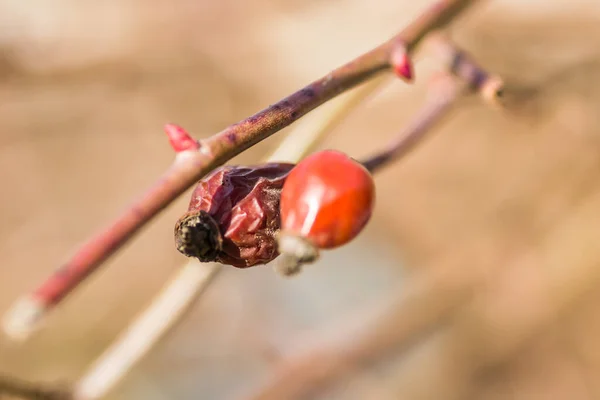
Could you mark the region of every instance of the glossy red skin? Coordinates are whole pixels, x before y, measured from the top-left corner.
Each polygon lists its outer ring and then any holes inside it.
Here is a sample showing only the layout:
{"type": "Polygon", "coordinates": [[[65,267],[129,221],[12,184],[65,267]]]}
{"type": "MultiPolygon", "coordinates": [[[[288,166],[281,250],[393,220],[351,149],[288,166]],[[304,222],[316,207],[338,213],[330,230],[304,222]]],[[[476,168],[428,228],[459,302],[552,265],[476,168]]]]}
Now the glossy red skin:
{"type": "Polygon", "coordinates": [[[375,201],[375,187],[371,174],[359,163],[340,151],[326,150],[314,154],[306,158],[297,165],[288,176],[281,192],[281,225],[282,231],[294,233],[307,238],[317,247],[327,249],[338,247],[354,239],[361,231],[370,219],[375,201]]]}
{"type": "Polygon", "coordinates": [[[219,253],[217,261],[240,268],[244,268],[259,264],[265,264],[278,256],[276,240],[273,235],[279,230],[280,224],[279,202],[281,190],[285,180],[294,164],[282,163],[268,163],[255,166],[224,166],[212,172],[201,180],[193,192],[188,211],[204,210],[210,214],[218,225],[223,238],[223,250],[219,253]]]}

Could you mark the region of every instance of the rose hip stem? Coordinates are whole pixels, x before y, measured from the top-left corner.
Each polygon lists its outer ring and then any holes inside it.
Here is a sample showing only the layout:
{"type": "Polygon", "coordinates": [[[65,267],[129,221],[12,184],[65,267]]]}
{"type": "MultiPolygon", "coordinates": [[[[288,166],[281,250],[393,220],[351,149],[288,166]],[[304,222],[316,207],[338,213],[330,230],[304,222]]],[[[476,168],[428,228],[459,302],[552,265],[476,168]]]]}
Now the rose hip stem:
{"type": "Polygon", "coordinates": [[[427,133],[440,121],[447,115],[450,110],[465,91],[464,86],[459,83],[451,76],[445,73],[435,77],[430,87],[428,93],[429,98],[427,102],[417,115],[389,144],[387,148],[364,161],[362,163],[371,173],[375,173],[381,168],[391,162],[405,155],[424,139],[427,133]]]}
{"type": "Polygon", "coordinates": [[[395,67],[391,62],[390,56],[398,46],[403,46],[410,56],[419,42],[431,31],[444,27],[457,15],[476,0],[441,0],[434,3],[395,37],[337,69],[286,98],[248,118],[232,125],[215,135],[199,142],[199,150],[187,150],[184,157],[179,157],[155,184],[108,226],[89,239],[62,266],[31,293],[19,301],[9,313],[4,325],[5,331],[14,338],[25,339],[34,326],[48,311],[52,309],[80,283],[130,239],[149,221],[208,172],[257,143],[289,125],[318,106],[380,73],[395,67]]]}

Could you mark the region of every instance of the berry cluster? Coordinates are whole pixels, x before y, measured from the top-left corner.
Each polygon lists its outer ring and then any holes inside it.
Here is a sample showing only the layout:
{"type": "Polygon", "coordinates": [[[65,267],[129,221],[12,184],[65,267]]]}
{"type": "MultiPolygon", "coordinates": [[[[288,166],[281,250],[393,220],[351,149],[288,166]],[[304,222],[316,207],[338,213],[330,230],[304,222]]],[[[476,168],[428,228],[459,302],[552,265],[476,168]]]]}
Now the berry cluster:
{"type": "Polygon", "coordinates": [[[177,222],[175,229],[175,240],[178,251],[187,256],[197,258],[203,262],[215,261],[240,268],[244,268],[267,263],[282,255],[277,268],[285,275],[290,275],[299,271],[302,264],[315,261],[321,249],[331,249],[346,244],[358,235],[370,219],[375,197],[375,187],[370,173],[363,165],[339,151],[325,150],[313,154],[296,165],[284,163],[271,163],[255,166],[225,166],[214,171],[199,182],[192,195],[188,210],[177,222]]]}

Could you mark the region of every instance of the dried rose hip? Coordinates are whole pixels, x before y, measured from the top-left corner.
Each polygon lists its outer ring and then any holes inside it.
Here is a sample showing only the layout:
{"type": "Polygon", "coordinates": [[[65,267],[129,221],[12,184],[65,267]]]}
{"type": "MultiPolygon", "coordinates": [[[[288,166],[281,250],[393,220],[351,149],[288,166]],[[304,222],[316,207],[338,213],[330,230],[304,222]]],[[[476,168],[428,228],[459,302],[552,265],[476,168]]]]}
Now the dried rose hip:
{"type": "Polygon", "coordinates": [[[301,264],[314,261],[318,256],[318,249],[331,249],[347,243],[358,235],[370,219],[375,199],[375,187],[371,174],[363,165],[339,151],[328,150],[315,153],[301,161],[291,172],[287,178],[281,193],[281,232],[278,238],[279,251],[284,255],[278,267],[283,274],[294,274],[301,264]]]}
{"type": "Polygon", "coordinates": [[[175,227],[175,240],[178,251],[189,257],[196,257],[202,262],[214,261],[240,268],[244,268],[267,263],[278,256],[275,234],[280,228],[280,194],[285,180],[294,165],[286,163],[269,163],[256,166],[225,166],[215,170],[200,180],[192,195],[188,210],[178,221],[175,227]]]}

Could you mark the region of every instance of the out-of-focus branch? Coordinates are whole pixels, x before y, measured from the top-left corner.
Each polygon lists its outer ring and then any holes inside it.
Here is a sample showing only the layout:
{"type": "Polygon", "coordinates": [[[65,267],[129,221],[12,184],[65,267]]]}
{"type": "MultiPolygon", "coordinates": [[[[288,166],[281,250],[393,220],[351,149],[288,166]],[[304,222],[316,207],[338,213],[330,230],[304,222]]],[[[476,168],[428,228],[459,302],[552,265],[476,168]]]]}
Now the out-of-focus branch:
{"type": "MultiPolygon", "coordinates": [[[[354,313],[349,323],[336,324],[334,332],[320,332],[315,344],[284,359],[273,377],[251,395],[242,397],[246,400],[298,399],[320,386],[342,377],[368,362],[379,357],[387,349],[405,347],[444,320],[469,296],[472,283],[469,277],[455,272],[459,268],[428,268],[398,288],[399,295],[384,299],[382,304],[367,309],[361,314],[354,313]],[[345,341],[338,333],[344,332],[345,341]]],[[[467,57],[460,57],[462,67],[451,69],[461,82],[444,73],[434,79],[431,85],[427,104],[408,126],[384,151],[363,162],[368,169],[374,171],[403,155],[422,139],[466,92],[493,87],[485,80],[490,76],[467,57]]],[[[445,38],[444,46],[456,55],[463,53],[445,38]]],[[[494,77],[495,94],[502,87],[494,77]]]]}
{"type": "Polygon", "coordinates": [[[407,57],[397,57],[398,51],[405,51],[408,56],[427,33],[443,27],[475,0],[440,0],[435,3],[395,37],[264,110],[229,127],[217,134],[199,142],[198,149],[186,147],[172,165],[154,185],[107,227],[92,237],[75,251],[74,255],[30,294],[20,300],[10,312],[4,322],[4,329],[11,338],[26,339],[39,320],[134,235],[143,226],[175,199],[207,173],[253,145],[275,133],[327,101],[384,71],[392,68],[397,71],[403,66],[394,65],[399,59],[406,61],[407,57]]]}
{"type": "Polygon", "coordinates": [[[411,150],[443,119],[462,96],[470,91],[478,91],[488,103],[496,105],[503,89],[503,83],[501,79],[482,68],[464,51],[455,46],[445,35],[436,32],[428,36],[426,43],[434,48],[445,63],[447,70],[457,77],[462,84],[454,83],[445,72],[435,77],[429,88],[427,103],[406,128],[397,135],[387,148],[363,162],[366,168],[374,172],[389,162],[403,156],[411,150]]]}
{"type": "Polygon", "coordinates": [[[68,391],[50,387],[45,385],[28,382],[14,378],[0,375],[0,400],[5,396],[3,395],[27,399],[46,400],[70,400],[72,399],[68,391]]]}
{"type": "Polygon", "coordinates": [[[101,398],[132,368],[135,363],[151,350],[158,341],[185,313],[191,306],[196,298],[203,293],[221,269],[221,265],[212,263],[202,265],[196,260],[189,260],[156,297],[147,309],[143,311],[115,341],[88,369],[82,378],[73,386],[72,399],[77,400],[88,400],[101,398]]]}
{"type": "Polygon", "coordinates": [[[472,89],[478,91],[489,104],[498,105],[504,90],[504,85],[501,79],[497,76],[489,73],[483,68],[466,52],[456,47],[446,34],[440,32],[436,32],[428,35],[425,45],[434,51],[436,55],[452,73],[468,84],[472,89]]]}
{"type": "Polygon", "coordinates": [[[428,99],[426,105],[421,109],[416,117],[408,124],[406,128],[397,135],[387,148],[363,162],[364,166],[373,173],[377,171],[391,161],[400,158],[414,148],[436,124],[443,119],[465,91],[465,87],[455,81],[453,77],[445,73],[442,73],[434,79],[430,86],[428,93],[428,99]]]}

